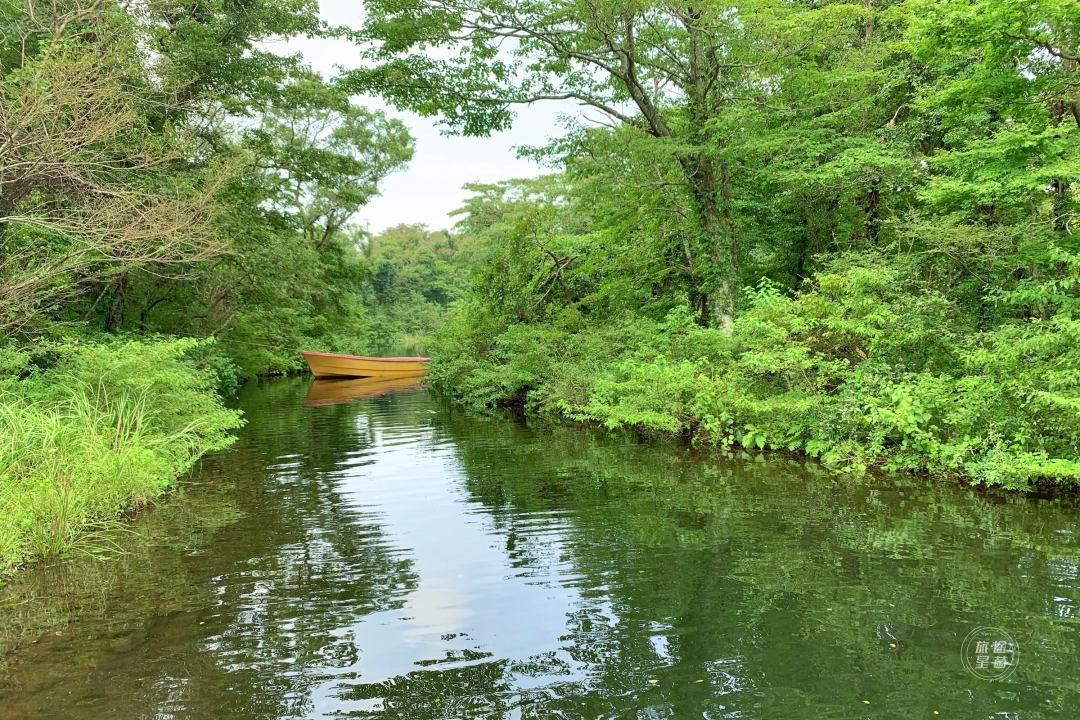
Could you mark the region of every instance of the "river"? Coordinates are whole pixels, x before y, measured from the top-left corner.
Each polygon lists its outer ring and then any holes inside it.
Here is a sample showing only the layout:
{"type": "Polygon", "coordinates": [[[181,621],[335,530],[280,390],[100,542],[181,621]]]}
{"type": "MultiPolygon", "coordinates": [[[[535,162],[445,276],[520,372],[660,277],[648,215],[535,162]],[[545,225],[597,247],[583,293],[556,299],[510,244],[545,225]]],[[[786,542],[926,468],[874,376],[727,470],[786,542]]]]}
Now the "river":
{"type": "Polygon", "coordinates": [[[234,448],[206,458],[193,476],[126,530],[90,540],[71,559],[29,569],[0,590],[0,719],[536,718],[1080,718],[1078,502],[1067,498],[1011,496],[893,473],[855,479],[782,454],[727,456],[663,441],[462,411],[425,389],[402,390],[337,404],[304,403],[311,380],[288,378],[248,384],[235,400],[248,419],[234,448]],[[979,626],[1009,637],[1007,668],[986,680],[963,642],[979,626]]]}

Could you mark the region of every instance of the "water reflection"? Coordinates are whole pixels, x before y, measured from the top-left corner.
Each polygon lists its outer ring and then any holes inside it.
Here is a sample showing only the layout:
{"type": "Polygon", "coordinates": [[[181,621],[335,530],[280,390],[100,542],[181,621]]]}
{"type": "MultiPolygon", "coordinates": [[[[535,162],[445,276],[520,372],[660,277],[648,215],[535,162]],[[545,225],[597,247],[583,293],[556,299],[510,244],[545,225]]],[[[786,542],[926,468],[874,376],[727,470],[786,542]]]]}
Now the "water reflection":
{"type": "Polygon", "coordinates": [[[408,389],[416,389],[424,385],[423,377],[412,376],[368,378],[334,379],[316,379],[312,381],[304,401],[304,406],[309,408],[344,403],[353,403],[362,398],[408,389]]]}
{"type": "Polygon", "coordinates": [[[235,449],[207,460],[194,484],[141,520],[123,558],[104,565],[77,561],[28,573],[4,590],[0,619],[8,650],[0,683],[0,717],[470,718],[935,717],[1073,718],[1078,699],[1076,503],[1000,496],[894,476],[857,483],[784,458],[724,458],[566,427],[529,426],[518,419],[473,417],[422,391],[386,393],[347,404],[304,406],[311,396],[305,380],[283,380],[245,388],[241,401],[250,421],[235,449]],[[986,683],[965,672],[958,656],[964,635],[976,625],[1005,626],[1020,643],[1024,663],[1007,682],[986,683]]]}

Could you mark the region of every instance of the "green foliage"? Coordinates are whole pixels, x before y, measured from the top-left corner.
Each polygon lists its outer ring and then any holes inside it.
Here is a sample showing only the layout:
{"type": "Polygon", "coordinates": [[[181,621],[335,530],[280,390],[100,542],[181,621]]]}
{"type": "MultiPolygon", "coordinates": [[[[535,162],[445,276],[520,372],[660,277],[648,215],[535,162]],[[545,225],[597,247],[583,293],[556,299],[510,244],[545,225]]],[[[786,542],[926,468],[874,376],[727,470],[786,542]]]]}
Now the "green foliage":
{"type": "Polygon", "coordinates": [[[205,452],[225,447],[233,440],[226,432],[240,425],[239,412],[225,409],[214,389],[216,379],[209,371],[196,369],[187,355],[201,348],[195,340],[163,342],[126,342],[109,345],[70,345],[54,348],[55,362],[48,370],[33,369],[29,354],[6,351],[0,382],[0,570],[5,571],[28,559],[63,554],[78,546],[86,531],[160,495],[205,452]]]}
{"type": "Polygon", "coordinates": [[[0,148],[0,332],[30,348],[39,338],[82,325],[86,332],[221,337],[215,362],[241,377],[300,368],[298,353],[266,346],[359,352],[369,349],[369,313],[363,297],[371,272],[360,251],[363,233],[350,224],[357,211],[377,194],[384,177],[409,163],[414,142],[401,122],[352,103],[347,93],[313,73],[300,56],[273,54],[267,42],[301,35],[329,37],[337,32],[317,19],[317,5],[310,1],[178,4],[165,0],[135,5],[25,2],[3,6],[4,33],[0,37],[0,135],[19,139],[0,148]]]}
{"type": "Polygon", "coordinates": [[[902,1],[871,5],[770,3],[568,6],[534,3],[524,10],[491,0],[474,0],[480,19],[461,24],[425,4],[410,10],[411,25],[397,5],[377,4],[364,33],[385,41],[369,54],[383,65],[351,75],[417,111],[437,112],[464,132],[509,121],[492,107],[461,105],[469,97],[508,103],[564,93],[607,113],[611,124],[570,126],[570,134],[530,154],[563,163],[565,172],[537,183],[475,188],[464,225],[479,239],[481,269],[435,341],[433,377],[440,386],[474,404],[519,403],[574,419],[686,436],[718,446],[796,450],[857,471],[873,465],[933,472],[1021,489],[1038,480],[1072,483],[1080,479],[1080,378],[1076,353],[1080,198],[1080,13],[1075,2],[902,1]],[[423,41],[461,48],[454,58],[423,67],[409,51],[423,41]],[[438,68],[449,80],[435,92],[410,84],[438,68]],[[483,51],[506,35],[520,38],[512,57],[483,51]],[[390,67],[402,83],[385,87],[390,67]]]}
{"type": "MultiPolygon", "coordinates": [[[[348,73],[342,83],[354,91],[379,92],[400,108],[441,117],[450,130],[479,136],[509,126],[515,106],[552,98],[573,99],[610,121],[612,129],[582,124],[536,155],[571,159],[610,187],[604,203],[615,213],[610,220],[630,237],[623,241],[664,269],[666,279],[688,293],[709,323],[730,325],[743,275],[741,258],[777,250],[755,231],[761,228],[783,233],[783,219],[767,206],[775,196],[757,183],[760,161],[776,157],[778,174],[799,173],[803,182],[826,183],[858,195],[857,186],[875,182],[885,185],[898,164],[877,150],[877,131],[893,112],[866,100],[887,81],[882,69],[894,65],[888,35],[883,42],[873,32],[873,9],[861,3],[793,3],[770,0],[749,0],[736,3],[694,2],[678,6],[657,2],[557,3],[468,0],[449,9],[435,3],[402,3],[369,1],[365,23],[355,34],[369,63],[348,73]],[[854,137],[840,137],[836,131],[856,123],[862,126],[854,137]],[[814,168],[835,163],[830,179],[811,172],[814,168]],[[796,131],[789,119],[805,121],[796,131]]],[[[807,253],[805,248],[792,254],[796,266],[807,253]]]]}
{"type": "Polygon", "coordinates": [[[221,139],[222,151],[248,161],[220,190],[216,199],[227,210],[218,217],[217,228],[228,241],[227,250],[216,262],[188,266],[181,275],[163,276],[157,267],[133,268],[116,281],[99,287],[100,301],[88,295],[71,309],[108,331],[153,331],[190,336],[214,335],[225,341],[222,347],[244,376],[299,369],[303,364],[297,352],[267,346],[362,353],[373,351],[372,316],[363,296],[372,276],[371,264],[363,256],[364,233],[350,224],[357,211],[377,194],[379,184],[389,174],[405,166],[412,155],[412,140],[401,122],[355,105],[310,73],[278,88],[280,98],[259,106],[261,125],[221,139]]]}
{"type": "MultiPolygon", "coordinates": [[[[987,333],[962,333],[953,319],[960,308],[912,278],[909,267],[874,258],[839,258],[833,271],[821,273],[801,292],[789,298],[767,281],[748,293],[749,310],[737,319],[731,333],[699,326],[686,308],[674,311],[661,323],[638,317],[614,317],[591,327],[563,318],[543,324],[500,323],[478,303],[460,305],[454,318],[435,338],[434,382],[474,404],[524,403],[574,419],[599,422],[609,427],[688,435],[723,448],[798,450],[850,469],[861,470],[872,464],[958,476],[1019,489],[1035,480],[1080,481],[1080,368],[1074,295],[1053,292],[1061,283],[1027,284],[1017,297],[1056,299],[1058,311],[1050,320],[1018,319],[987,333]]],[[[1061,262],[1075,264],[1079,257],[1058,252],[1061,262]]]]}

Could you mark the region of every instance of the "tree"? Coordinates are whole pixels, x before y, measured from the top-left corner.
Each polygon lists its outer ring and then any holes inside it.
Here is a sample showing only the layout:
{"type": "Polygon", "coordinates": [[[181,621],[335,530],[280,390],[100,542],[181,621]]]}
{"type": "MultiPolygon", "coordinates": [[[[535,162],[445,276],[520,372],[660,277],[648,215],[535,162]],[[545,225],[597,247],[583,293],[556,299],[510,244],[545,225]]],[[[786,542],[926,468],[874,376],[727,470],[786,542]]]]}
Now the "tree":
{"type": "MultiPolygon", "coordinates": [[[[220,216],[217,223],[230,251],[217,262],[196,270],[186,282],[180,283],[145,272],[129,295],[138,311],[137,327],[187,334],[217,334],[257,349],[261,344],[367,352],[367,312],[363,306],[363,294],[372,270],[361,254],[362,233],[349,221],[375,195],[387,175],[405,166],[412,155],[413,141],[403,123],[354,104],[311,72],[277,89],[278,97],[252,104],[260,124],[241,126],[218,141],[219,148],[245,160],[242,169],[219,191],[219,201],[230,210],[220,216]]],[[[278,354],[243,347],[240,353],[244,373],[263,372],[297,362],[296,353],[278,354]]]]}
{"type": "Polygon", "coordinates": [[[257,168],[262,170],[269,202],[278,210],[293,217],[316,250],[343,228],[359,209],[378,193],[379,185],[389,174],[405,167],[412,158],[414,143],[402,121],[387,118],[384,113],[351,104],[346,96],[329,88],[318,77],[312,76],[287,85],[281,92],[282,98],[263,110],[261,126],[246,133],[244,145],[255,154],[257,168]]]}
{"type": "Polygon", "coordinates": [[[489,0],[414,0],[406,2],[369,2],[365,26],[355,34],[372,66],[349,73],[344,84],[355,91],[380,93],[398,106],[429,115],[440,114],[451,130],[476,135],[509,126],[515,105],[553,99],[574,99],[649,142],[647,153],[672,159],[671,168],[654,161],[652,184],[684,189],[695,225],[693,241],[686,246],[692,264],[709,264],[712,271],[699,273],[695,302],[716,322],[726,327],[734,313],[741,248],[733,220],[732,178],[742,170],[738,142],[741,118],[748,109],[785,113],[792,109],[772,104],[791,68],[813,63],[831,47],[851,42],[863,28],[852,20],[866,15],[862,6],[833,3],[816,6],[767,0],[733,3],[692,2],[674,5],[651,2],[576,0],[568,2],[489,0]]]}
{"type": "Polygon", "coordinates": [[[7,42],[20,44],[27,54],[6,53],[0,95],[0,330],[24,329],[38,315],[49,312],[96,284],[108,283],[137,267],[152,266],[164,269],[209,260],[224,251],[224,243],[211,229],[214,195],[228,171],[218,163],[200,176],[173,177],[167,169],[186,150],[184,137],[170,128],[155,134],[147,128],[146,109],[156,103],[145,88],[152,84],[127,18],[110,15],[97,3],[87,6],[52,6],[50,13],[28,5],[9,27],[16,33],[7,42]]]}
{"type": "MultiPolygon", "coordinates": [[[[378,192],[380,182],[411,159],[413,143],[403,123],[351,103],[347,95],[310,71],[299,56],[269,53],[259,43],[296,34],[327,35],[334,33],[316,18],[317,6],[307,0],[181,3],[157,0],[122,5],[106,0],[4,3],[0,53],[0,330],[23,337],[82,323],[94,331],[162,332],[196,336],[232,331],[240,342],[362,350],[365,336],[362,294],[370,272],[348,225],[354,214],[378,192]]],[[[241,361],[245,374],[289,367],[295,358],[282,355],[241,361]]]]}

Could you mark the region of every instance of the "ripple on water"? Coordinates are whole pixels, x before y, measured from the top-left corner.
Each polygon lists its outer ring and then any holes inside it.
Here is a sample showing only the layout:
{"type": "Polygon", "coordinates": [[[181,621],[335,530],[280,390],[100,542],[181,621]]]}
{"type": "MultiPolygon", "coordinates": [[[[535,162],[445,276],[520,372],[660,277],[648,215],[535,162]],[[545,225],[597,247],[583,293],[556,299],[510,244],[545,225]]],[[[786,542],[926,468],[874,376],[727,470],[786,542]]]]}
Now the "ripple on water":
{"type": "Polygon", "coordinates": [[[473,417],[422,389],[305,409],[306,378],[290,378],[248,385],[238,400],[249,420],[234,448],[205,460],[196,478],[116,539],[126,554],[105,564],[81,558],[27,572],[2,590],[0,624],[6,652],[0,674],[0,718],[495,718],[827,718],[897,718],[1075,718],[1080,660],[1074,652],[1079,563],[1076,503],[997,496],[893,475],[853,481],[787,457],[723,458],[663,442],[650,443],[573,428],[530,424],[515,416],[473,417]],[[1022,645],[1022,667],[1006,682],[982,685],[964,670],[958,654],[964,635],[975,625],[1006,626],[1022,645]]]}

